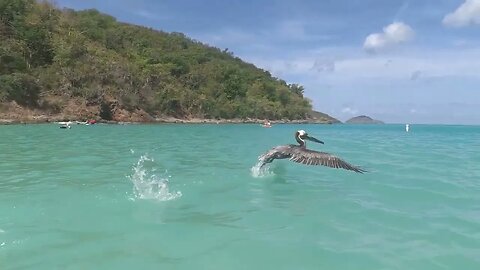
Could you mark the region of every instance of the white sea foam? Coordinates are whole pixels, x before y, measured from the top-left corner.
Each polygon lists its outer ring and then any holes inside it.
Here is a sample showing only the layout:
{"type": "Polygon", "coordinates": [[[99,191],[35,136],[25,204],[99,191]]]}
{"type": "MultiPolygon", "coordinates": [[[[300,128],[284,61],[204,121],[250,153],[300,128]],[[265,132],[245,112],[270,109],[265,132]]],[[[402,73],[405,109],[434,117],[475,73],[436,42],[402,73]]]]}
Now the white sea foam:
{"type": "Polygon", "coordinates": [[[182,193],[179,191],[174,192],[169,190],[169,179],[172,177],[167,174],[167,171],[161,175],[155,175],[156,169],[154,160],[145,155],[142,155],[132,169],[133,173],[128,177],[133,184],[133,191],[134,199],[142,199],[162,201],[169,201],[181,197],[182,193]]]}
{"type": "Polygon", "coordinates": [[[262,166],[263,162],[261,161],[258,162],[258,163],[251,168],[251,173],[253,177],[258,178],[273,175],[273,172],[270,171],[270,164],[265,164],[267,165],[262,166]]]}

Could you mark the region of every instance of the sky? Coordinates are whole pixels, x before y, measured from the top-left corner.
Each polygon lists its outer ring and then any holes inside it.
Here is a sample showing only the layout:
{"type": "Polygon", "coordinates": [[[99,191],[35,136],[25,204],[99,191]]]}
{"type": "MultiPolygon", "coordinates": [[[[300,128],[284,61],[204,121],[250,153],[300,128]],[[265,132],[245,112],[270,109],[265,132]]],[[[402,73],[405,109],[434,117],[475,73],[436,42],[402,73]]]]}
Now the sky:
{"type": "Polygon", "coordinates": [[[391,123],[480,124],[480,0],[242,0],[55,0],[57,6],[78,9],[94,8],[111,15],[121,21],[150,27],[168,32],[181,32],[194,39],[209,45],[229,50],[242,59],[268,71],[289,83],[297,83],[305,87],[305,96],[312,101],[314,109],[327,113],[343,121],[358,115],[366,115],[391,123]]]}

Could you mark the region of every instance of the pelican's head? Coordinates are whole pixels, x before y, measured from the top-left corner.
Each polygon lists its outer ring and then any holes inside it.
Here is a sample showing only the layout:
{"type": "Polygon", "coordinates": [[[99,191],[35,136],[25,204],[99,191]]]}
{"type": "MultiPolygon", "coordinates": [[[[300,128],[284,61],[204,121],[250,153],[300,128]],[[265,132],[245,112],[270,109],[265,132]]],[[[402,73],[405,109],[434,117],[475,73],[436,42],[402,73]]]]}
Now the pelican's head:
{"type": "Polygon", "coordinates": [[[302,144],[301,145],[305,144],[305,140],[309,140],[310,141],[319,143],[324,144],[324,142],[317,139],[308,135],[306,131],[302,130],[298,130],[295,134],[295,137],[298,143],[302,144]]]}

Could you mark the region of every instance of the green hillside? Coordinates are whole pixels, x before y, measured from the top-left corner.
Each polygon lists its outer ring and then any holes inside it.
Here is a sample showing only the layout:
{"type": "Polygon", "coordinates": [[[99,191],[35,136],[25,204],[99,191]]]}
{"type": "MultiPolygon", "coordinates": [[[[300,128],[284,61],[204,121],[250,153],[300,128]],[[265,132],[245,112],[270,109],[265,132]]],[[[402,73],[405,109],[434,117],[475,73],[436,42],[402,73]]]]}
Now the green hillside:
{"type": "Polygon", "coordinates": [[[108,120],[129,119],[151,119],[163,116],[182,118],[242,118],[301,119],[308,118],[312,111],[310,102],[303,97],[303,87],[296,84],[288,84],[265,71],[243,61],[227,50],[221,50],[191,39],[180,33],[168,33],[134,25],[118,22],[112,17],[94,10],[76,11],[67,9],[61,10],[46,2],[37,2],[33,0],[0,0],[0,104],[22,108],[51,115],[74,116],[80,118],[94,117],[108,120]]]}

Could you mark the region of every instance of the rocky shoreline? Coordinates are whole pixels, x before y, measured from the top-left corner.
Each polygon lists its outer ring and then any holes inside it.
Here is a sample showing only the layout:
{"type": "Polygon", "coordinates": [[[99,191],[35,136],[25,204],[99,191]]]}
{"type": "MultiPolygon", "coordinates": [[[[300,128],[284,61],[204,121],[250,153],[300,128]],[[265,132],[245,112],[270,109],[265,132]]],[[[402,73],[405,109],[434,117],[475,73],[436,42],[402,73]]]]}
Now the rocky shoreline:
{"type": "Polygon", "coordinates": [[[117,106],[113,106],[111,115],[113,120],[107,120],[99,118],[98,106],[88,106],[72,100],[69,105],[59,113],[49,113],[41,110],[29,109],[20,106],[13,102],[9,104],[0,104],[0,125],[5,124],[31,124],[50,123],[67,121],[78,122],[85,122],[86,120],[93,119],[98,123],[113,124],[159,124],[168,123],[191,124],[262,124],[267,120],[272,124],[331,124],[340,123],[338,120],[327,115],[317,112],[313,112],[308,119],[294,120],[290,120],[286,119],[276,120],[252,118],[215,119],[207,118],[190,117],[180,118],[168,116],[160,116],[154,117],[142,110],[127,111],[117,106]]]}
{"type": "MultiPolygon", "coordinates": [[[[157,118],[151,121],[129,121],[97,120],[97,123],[110,124],[262,124],[266,121],[263,119],[207,119],[197,118],[185,119],[169,117],[165,117],[161,118],[157,118]]],[[[59,118],[38,117],[31,119],[0,119],[0,125],[27,124],[36,124],[53,123],[63,121],[69,121],[69,119],[59,118]]],[[[326,121],[314,119],[290,120],[268,120],[272,124],[337,124],[331,121],[326,121]]],[[[72,122],[76,123],[76,120],[71,120],[72,122]]],[[[83,120],[78,122],[84,122],[83,120]]]]}

